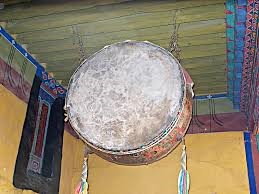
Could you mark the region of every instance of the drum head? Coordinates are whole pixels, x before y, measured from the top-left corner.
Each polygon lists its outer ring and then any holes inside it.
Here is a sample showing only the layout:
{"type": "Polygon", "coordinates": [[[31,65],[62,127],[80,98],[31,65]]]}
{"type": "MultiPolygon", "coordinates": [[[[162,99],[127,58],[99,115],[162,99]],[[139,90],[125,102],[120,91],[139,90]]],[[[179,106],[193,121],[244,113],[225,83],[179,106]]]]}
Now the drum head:
{"type": "Polygon", "coordinates": [[[94,146],[104,150],[124,152],[144,148],[162,138],[175,123],[182,108],[182,103],[184,94],[185,84],[181,67],[175,58],[168,52],[160,47],[148,42],[126,41],[108,46],[93,55],[82,63],[72,76],[68,89],[66,101],[66,105],[70,123],[76,132],[82,137],[84,141],[94,146]]]}

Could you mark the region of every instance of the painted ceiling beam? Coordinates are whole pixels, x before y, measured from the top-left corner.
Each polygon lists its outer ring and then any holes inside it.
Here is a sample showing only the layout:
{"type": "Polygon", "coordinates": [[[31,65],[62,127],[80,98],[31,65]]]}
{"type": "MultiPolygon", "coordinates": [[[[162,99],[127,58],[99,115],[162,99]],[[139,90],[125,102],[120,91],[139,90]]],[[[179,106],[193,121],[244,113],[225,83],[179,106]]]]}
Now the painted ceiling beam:
{"type": "Polygon", "coordinates": [[[64,4],[53,7],[49,4],[42,5],[26,4],[19,8],[22,10],[26,8],[26,12],[20,13],[15,6],[11,7],[1,15],[8,21],[7,30],[14,31],[17,35],[17,41],[28,45],[28,51],[37,55],[38,62],[43,63],[47,63],[47,70],[53,72],[58,80],[63,80],[62,84],[66,85],[72,73],[79,64],[79,60],[82,56],[78,49],[84,48],[86,58],[106,45],[127,39],[138,40],[147,40],[159,45],[167,49],[173,32],[174,14],[178,9],[179,14],[176,23],[180,24],[178,32],[178,41],[181,51],[181,63],[195,80],[195,90],[196,94],[218,93],[226,91],[226,75],[224,66],[225,62],[225,47],[224,0],[196,0],[198,1],[187,0],[183,2],[173,1],[132,1],[125,3],[118,0],[111,0],[111,4],[100,5],[94,6],[95,2],[77,2],[64,4]],[[82,43],[79,48],[78,41],[79,35],[82,43]],[[20,14],[12,14],[18,12],[20,14]]]}
{"type": "MultiPolygon", "coordinates": [[[[15,49],[19,52],[36,67],[36,74],[40,77],[42,77],[42,73],[46,71],[45,70],[44,67],[40,65],[36,59],[24,49],[21,45],[17,43],[13,37],[6,31],[4,29],[1,25],[0,27],[0,35],[4,37],[15,49]]],[[[62,89],[66,91],[66,89],[64,87],[60,86],[62,89]]]]}
{"type": "MultiPolygon", "coordinates": [[[[130,2],[127,0],[100,0],[98,1],[79,1],[75,3],[74,1],[68,1],[58,6],[53,6],[51,3],[47,4],[39,4],[35,3],[30,6],[26,7],[26,11],[20,7],[15,7],[11,10],[5,11],[1,15],[3,20],[10,19],[14,20],[15,19],[23,19],[49,15],[70,12],[80,10],[87,12],[91,12],[91,10],[95,10],[95,11],[99,9],[101,11],[103,7],[112,7],[110,8],[117,7],[123,9],[124,7],[123,2],[127,2],[127,9],[134,7],[135,3],[130,2]]],[[[196,0],[195,2],[192,0],[181,1],[177,2],[177,0],[173,6],[169,1],[159,1],[152,0],[148,1],[143,2],[139,1],[137,2],[141,9],[146,8],[160,10],[176,9],[180,8],[183,9],[187,7],[191,7],[199,5],[207,5],[219,3],[224,3],[224,0],[196,0]]]]}
{"type": "MultiPolygon", "coordinates": [[[[110,32],[120,29],[124,30],[137,28],[144,27],[149,27],[159,25],[166,25],[171,24],[173,13],[181,9],[179,7],[175,7],[173,2],[167,6],[173,6],[178,9],[176,10],[168,8],[165,10],[160,10],[156,11],[154,7],[150,7],[147,11],[147,7],[143,6],[141,7],[132,5],[131,9],[127,8],[127,4],[123,7],[118,8],[114,7],[104,9],[88,11],[86,15],[86,10],[77,10],[69,12],[65,12],[48,16],[48,15],[25,19],[21,19],[17,21],[10,20],[7,24],[7,28],[11,34],[14,30],[17,33],[31,32],[31,31],[55,28],[75,25],[88,27],[88,34],[95,34],[96,31],[103,32],[109,29],[110,32]],[[62,19],[66,17],[66,20],[62,19]],[[37,25],[39,23],[42,25],[37,25]]],[[[209,5],[204,5],[202,6],[197,3],[190,7],[182,9],[177,17],[177,23],[185,23],[197,21],[203,21],[206,17],[206,20],[224,18],[224,12],[222,12],[222,3],[218,3],[216,4],[212,1],[213,4],[209,5]],[[202,11],[205,9],[207,11],[202,11]]]]}

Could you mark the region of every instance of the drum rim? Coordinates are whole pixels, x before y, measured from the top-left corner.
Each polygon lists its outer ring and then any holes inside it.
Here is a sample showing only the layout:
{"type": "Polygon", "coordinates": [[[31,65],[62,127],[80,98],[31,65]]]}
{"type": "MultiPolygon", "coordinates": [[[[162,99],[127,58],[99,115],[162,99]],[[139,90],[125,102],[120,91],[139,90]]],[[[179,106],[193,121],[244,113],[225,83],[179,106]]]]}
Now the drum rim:
{"type": "MultiPolygon", "coordinates": [[[[173,58],[179,67],[180,73],[182,77],[183,85],[182,84],[183,90],[182,100],[180,104],[179,112],[183,112],[184,103],[187,98],[186,93],[187,86],[186,79],[184,75],[183,68],[180,64],[180,63],[169,51],[164,48],[153,43],[148,41],[127,40],[125,41],[118,42],[108,45],[104,46],[104,47],[91,55],[87,58],[83,60],[79,66],[75,70],[70,78],[67,89],[67,91],[65,99],[65,108],[67,111],[68,121],[75,132],[80,138],[80,139],[90,147],[94,147],[93,148],[106,153],[118,155],[133,154],[146,150],[162,141],[174,128],[180,118],[179,115],[174,119],[166,126],[164,130],[163,130],[148,143],[141,146],[137,148],[124,150],[120,150],[106,149],[100,146],[98,146],[89,141],[85,138],[76,130],[72,124],[69,109],[67,109],[67,102],[69,91],[70,86],[74,76],[85,62],[104,50],[112,46],[117,44],[121,44],[130,42],[134,43],[144,43],[161,49],[166,53],[173,58]]],[[[187,129],[185,132],[186,133],[187,129]]]]}

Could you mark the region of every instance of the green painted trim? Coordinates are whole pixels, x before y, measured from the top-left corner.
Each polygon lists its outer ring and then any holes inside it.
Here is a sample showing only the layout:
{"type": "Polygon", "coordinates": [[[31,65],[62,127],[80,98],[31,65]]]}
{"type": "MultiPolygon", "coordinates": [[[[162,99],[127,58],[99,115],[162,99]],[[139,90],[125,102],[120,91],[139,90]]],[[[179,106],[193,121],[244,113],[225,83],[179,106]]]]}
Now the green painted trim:
{"type": "MultiPolygon", "coordinates": [[[[12,45],[8,42],[1,36],[0,37],[0,56],[7,64],[8,62],[8,56],[12,45]]],[[[22,54],[15,49],[15,51],[13,59],[12,64],[8,64],[10,65],[15,69],[17,73],[21,74],[22,70],[22,66],[25,58],[24,57],[22,54]]],[[[36,68],[29,60],[28,63],[25,68],[24,75],[25,80],[32,84],[36,70],[36,68]]]]}
{"type": "MultiPolygon", "coordinates": [[[[233,105],[231,101],[227,98],[216,98],[215,100],[214,98],[215,106],[215,112],[216,114],[223,113],[239,112],[238,110],[234,109],[233,110],[233,105]]],[[[208,99],[205,99],[201,100],[196,100],[198,105],[198,107],[197,111],[198,115],[204,115],[209,114],[209,101],[208,99]]]]}

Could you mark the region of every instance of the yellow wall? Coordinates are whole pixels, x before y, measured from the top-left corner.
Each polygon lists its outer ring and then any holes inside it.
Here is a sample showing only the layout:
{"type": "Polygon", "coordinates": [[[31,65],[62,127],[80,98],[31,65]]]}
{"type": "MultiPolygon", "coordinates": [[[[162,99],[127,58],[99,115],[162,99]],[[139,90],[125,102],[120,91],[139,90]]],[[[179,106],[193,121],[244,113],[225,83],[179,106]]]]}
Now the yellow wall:
{"type": "MultiPolygon", "coordinates": [[[[13,183],[13,176],[15,164],[21,137],[23,125],[26,113],[27,108],[27,104],[22,101],[15,96],[10,91],[0,84],[0,194],[33,194],[34,192],[30,191],[22,190],[14,188],[13,183]]],[[[74,193],[74,189],[80,180],[84,153],[84,146],[81,141],[76,139],[69,134],[65,130],[64,136],[61,177],[60,184],[60,194],[69,194],[74,193]]]]}
{"type": "MultiPolygon", "coordinates": [[[[244,147],[242,132],[229,132],[227,133],[201,134],[187,135],[186,139],[188,167],[191,185],[190,194],[249,194],[249,188],[244,147]]],[[[145,166],[137,166],[133,167],[116,165],[106,161],[95,155],[90,155],[89,162],[89,193],[92,194],[177,194],[177,181],[180,165],[181,147],[179,145],[169,156],[153,164],[145,166]]]]}
{"type": "MultiPolygon", "coordinates": [[[[191,183],[190,194],[210,194],[214,193],[221,194],[245,194],[249,192],[243,137],[242,132],[231,132],[225,133],[187,135],[186,139],[188,162],[188,169],[190,173],[191,183]]],[[[180,167],[180,162],[181,148],[179,147],[167,157],[153,164],[145,166],[130,167],[117,165],[106,161],[93,154],[89,156],[89,178],[90,194],[168,194],[177,193],[177,179],[180,167]]],[[[0,84],[0,186],[0,194],[29,194],[34,192],[15,189],[12,184],[13,173],[25,116],[26,112],[27,104],[20,100],[0,84]]],[[[72,194],[78,182],[80,181],[84,150],[84,144],[70,135],[65,130],[64,135],[60,189],[60,194],[72,194]]]]}
{"type": "Polygon", "coordinates": [[[63,145],[62,162],[61,171],[60,186],[59,193],[62,194],[73,194],[77,185],[79,182],[81,177],[83,161],[84,153],[84,145],[82,141],[77,139],[76,139],[67,132],[66,131],[64,132],[63,145]]]}
{"type": "Polygon", "coordinates": [[[0,84],[0,194],[29,194],[34,192],[28,191],[24,191],[14,188],[12,183],[13,181],[13,174],[17,155],[24,121],[27,107],[27,104],[19,99],[8,90],[0,84]]]}
{"type": "MultiPolygon", "coordinates": [[[[27,108],[27,104],[19,99],[8,90],[4,86],[0,85],[0,152],[0,194],[32,194],[35,192],[29,191],[23,191],[19,189],[14,188],[12,183],[15,164],[21,137],[23,125],[26,113],[27,108]]],[[[73,193],[74,189],[80,180],[84,153],[84,146],[81,141],[76,139],[69,134],[65,130],[64,135],[62,165],[60,185],[60,194],[69,194],[73,193]]]]}

